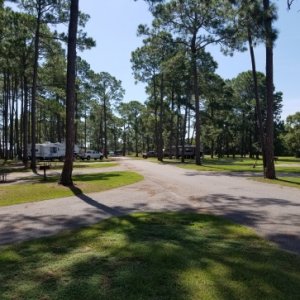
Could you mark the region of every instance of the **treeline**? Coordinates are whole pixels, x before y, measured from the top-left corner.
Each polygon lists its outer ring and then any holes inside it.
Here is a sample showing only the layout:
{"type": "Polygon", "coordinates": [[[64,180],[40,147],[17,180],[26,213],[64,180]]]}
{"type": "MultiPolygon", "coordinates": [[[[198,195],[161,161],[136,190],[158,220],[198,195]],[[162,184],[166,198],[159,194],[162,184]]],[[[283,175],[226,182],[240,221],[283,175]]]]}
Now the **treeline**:
{"type": "MultiPolygon", "coordinates": [[[[280,119],[283,94],[275,89],[270,71],[265,74],[256,71],[254,45],[265,42],[269,53],[277,34],[270,24],[275,20],[276,8],[260,1],[227,1],[173,0],[169,1],[147,1],[154,18],[152,27],[139,26],[138,33],[142,39],[142,45],[132,52],[131,61],[135,79],[145,83],[148,99],[144,104],[138,101],[123,102],[124,90],[120,81],[107,72],[95,73],[87,62],[78,56],[76,69],[75,126],[75,143],[82,147],[104,151],[105,156],[110,150],[124,153],[134,152],[137,156],[142,151],[157,150],[159,160],[163,160],[163,150],[190,144],[196,145],[196,163],[201,164],[200,151],[210,156],[247,155],[254,157],[263,154],[265,169],[270,170],[275,155],[296,154],[299,149],[297,134],[297,117],[290,118],[286,125],[280,119]],[[217,64],[207,48],[208,44],[219,44],[225,54],[248,49],[252,62],[251,71],[245,71],[232,80],[225,80],[216,74],[217,64]]],[[[28,145],[46,141],[63,142],[65,138],[66,116],[66,55],[65,51],[66,33],[55,30],[56,26],[66,23],[69,18],[69,1],[19,0],[13,8],[1,4],[0,15],[0,158],[7,159],[18,157],[27,165],[29,153],[32,147],[28,145]]],[[[95,46],[95,42],[82,30],[89,17],[80,12],[77,49],[82,50],[95,46]]]]}
{"type": "MultiPolygon", "coordinates": [[[[201,84],[204,92],[201,98],[200,116],[202,123],[201,129],[202,145],[203,152],[211,157],[237,156],[257,158],[262,156],[256,119],[255,101],[252,88],[253,83],[251,70],[240,74],[232,80],[224,80],[219,76],[212,73],[206,75],[201,84]]],[[[152,97],[143,105],[135,101],[121,105],[128,109],[127,115],[128,121],[125,132],[135,141],[129,147],[131,151],[138,153],[143,149],[147,151],[154,150],[158,152],[159,137],[161,133],[162,146],[169,154],[169,149],[195,143],[195,106],[193,100],[182,92],[178,93],[182,81],[169,82],[167,73],[165,71],[163,103],[152,97]]],[[[282,92],[274,92],[275,155],[291,154],[284,140],[285,127],[280,118],[282,104],[282,92]]],[[[259,80],[259,87],[260,91],[265,91],[265,76],[261,73],[257,73],[259,80]]],[[[266,103],[264,96],[262,106],[263,123],[266,119],[266,103]]],[[[158,82],[156,89],[160,89],[161,83],[158,82]]],[[[190,93],[189,89],[185,92],[190,93]]]]}
{"type": "MultiPolygon", "coordinates": [[[[5,7],[2,2],[0,12],[0,34],[1,40],[0,51],[0,158],[7,159],[18,157],[27,165],[31,149],[30,144],[42,143],[46,141],[61,142],[65,141],[66,121],[66,70],[67,64],[66,51],[67,35],[65,31],[59,32],[54,29],[58,24],[62,28],[69,21],[70,1],[47,1],[43,0],[25,1],[21,0],[11,7],[5,7]]],[[[90,147],[100,149],[108,148],[107,141],[111,140],[108,131],[108,124],[115,123],[112,111],[115,104],[122,100],[124,92],[120,81],[113,76],[105,72],[96,73],[90,68],[89,64],[78,56],[76,68],[75,131],[75,143],[84,147],[90,147]]],[[[95,42],[83,30],[85,24],[89,18],[87,14],[79,13],[79,24],[82,29],[78,31],[77,42],[77,50],[84,50],[95,46],[95,42]]],[[[111,130],[116,136],[116,123],[111,130]]]]}
{"type": "Polygon", "coordinates": [[[265,177],[272,179],[276,178],[274,160],[275,155],[296,153],[285,135],[286,130],[290,135],[294,125],[285,126],[280,120],[282,93],[276,91],[273,81],[273,46],[278,33],[272,26],[277,17],[277,7],[270,1],[229,1],[171,0],[167,1],[147,0],[154,19],[151,26],[140,25],[137,32],[143,39],[143,45],[132,53],[132,62],[136,80],[146,83],[149,96],[146,106],[152,109],[154,141],[159,160],[163,160],[163,148],[176,144],[194,143],[196,148],[196,164],[201,164],[201,154],[203,150],[206,154],[222,156],[227,155],[249,155],[250,157],[262,155],[265,177]],[[248,51],[251,59],[250,71],[239,74],[236,79],[223,81],[215,72],[218,65],[209,51],[208,45],[218,45],[226,56],[238,51],[248,51]],[[255,47],[260,44],[265,47],[266,72],[263,74],[256,71],[255,47]]]}

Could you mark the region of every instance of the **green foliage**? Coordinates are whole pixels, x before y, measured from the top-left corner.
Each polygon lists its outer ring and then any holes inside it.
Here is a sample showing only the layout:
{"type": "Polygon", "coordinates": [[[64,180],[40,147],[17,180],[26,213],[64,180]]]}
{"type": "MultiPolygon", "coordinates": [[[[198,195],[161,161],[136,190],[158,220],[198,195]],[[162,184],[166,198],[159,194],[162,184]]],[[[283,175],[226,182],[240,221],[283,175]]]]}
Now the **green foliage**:
{"type": "Polygon", "coordinates": [[[300,294],[300,260],[298,256],[281,251],[258,236],[251,230],[214,216],[183,213],[144,213],[109,219],[85,229],[64,233],[58,236],[38,240],[15,245],[1,247],[0,256],[0,277],[1,283],[0,292],[2,299],[81,299],[138,299],[142,300],[159,299],[189,300],[198,299],[258,299],[298,299],[300,294]]]}
{"type": "Polygon", "coordinates": [[[296,112],[296,113],[287,117],[285,127],[286,133],[284,137],[284,139],[286,146],[290,153],[294,154],[296,157],[300,157],[300,112],[296,112]]]}
{"type": "MultiPolygon", "coordinates": [[[[140,25],[137,34],[143,38],[142,45],[132,52],[131,62],[135,79],[146,83],[148,97],[136,124],[128,121],[128,112],[119,116],[117,110],[123,98],[124,92],[120,81],[110,74],[103,72],[95,73],[86,61],[77,56],[76,103],[75,111],[76,129],[76,143],[85,148],[89,147],[101,151],[105,148],[115,151],[126,148],[130,151],[158,150],[159,147],[167,149],[184,143],[195,144],[195,129],[201,128],[201,142],[206,154],[222,156],[240,154],[253,156],[261,150],[257,130],[253,83],[251,72],[243,72],[231,81],[225,80],[216,74],[217,64],[206,46],[216,42],[230,55],[236,50],[245,50],[249,29],[254,45],[264,41],[263,15],[263,6],[261,1],[220,1],[179,0],[163,1],[148,0],[154,19],[152,26],[140,25]],[[199,101],[200,109],[199,125],[195,126],[196,114],[196,105],[199,101]],[[193,58],[198,73],[195,77],[192,72],[193,58]],[[197,102],[195,88],[200,92],[197,102]]],[[[0,107],[2,116],[0,134],[5,145],[0,150],[0,157],[7,158],[22,157],[23,138],[30,137],[30,133],[24,133],[24,120],[27,107],[31,100],[29,93],[32,79],[33,46],[38,4],[41,4],[42,18],[40,41],[40,54],[38,74],[37,105],[37,142],[52,141],[63,141],[65,133],[65,111],[66,57],[62,42],[66,41],[67,35],[53,30],[48,24],[59,24],[69,18],[69,1],[14,0],[22,9],[22,14],[6,7],[1,9],[0,28],[1,43],[0,48],[0,107]],[[13,106],[21,109],[13,115],[8,108],[13,106]],[[9,150],[9,139],[17,148],[9,150]],[[27,106],[21,98],[27,98],[27,106]],[[9,95],[7,102],[4,95],[9,95]]],[[[285,154],[286,148],[292,154],[291,135],[286,138],[284,128],[280,119],[282,96],[281,92],[274,92],[275,144],[275,155],[285,154]]],[[[266,116],[266,93],[265,76],[258,72],[259,94],[262,103],[261,110],[265,122],[266,116]]],[[[82,30],[78,37],[80,50],[95,45],[82,30]]],[[[81,27],[85,26],[90,16],[81,13],[79,23],[81,27]]],[[[276,14],[276,10],[272,5],[270,12],[273,19],[276,14]]]]}
{"type": "MultiPolygon", "coordinates": [[[[137,157],[143,145],[139,142],[143,140],[144,128],[145,128],[144,123],[144,116],[145,118],[144,112],[145,108],[143,104],[138,101],[131,101],[126,103],[121,103],[118,109],[123,121],[123,135],[127,135],[125,136],[130,137],[133,142],[133,146],[127,143],[127,147],[123,145],[124,148],[131,148],[129,149],[124,149],[124,153],[131,150],[134,150],[137,157]]],[[[123,136],[123,139],[125,140],[127,139],[123,136]]]]}

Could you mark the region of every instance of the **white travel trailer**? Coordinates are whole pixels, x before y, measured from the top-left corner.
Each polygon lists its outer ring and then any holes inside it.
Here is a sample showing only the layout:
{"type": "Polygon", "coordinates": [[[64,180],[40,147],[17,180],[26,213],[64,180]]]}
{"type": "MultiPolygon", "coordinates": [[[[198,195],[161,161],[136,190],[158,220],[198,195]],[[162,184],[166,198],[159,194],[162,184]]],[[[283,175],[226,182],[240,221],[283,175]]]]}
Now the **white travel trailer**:
{"type": "MultiPolygon", "coordinates": [[[[36,158],[36,159],[45,160],[55,160],[53,159],[63,160],[65,157],[65,149],[66,151],[65,143],[61,143],[57,142],[57,143],[46,142],[41,144],[36,144],[35,148],[36,158]]],[[[74,156],[76,156],[79,152],[79,148],[76,144],[74,147],[74,156]]],[[[31,157],[31,151],[29,154],[29,160],[31,157]]],[[[31,149],[31,145],[29,145],[28,149],[31,149]]]]}

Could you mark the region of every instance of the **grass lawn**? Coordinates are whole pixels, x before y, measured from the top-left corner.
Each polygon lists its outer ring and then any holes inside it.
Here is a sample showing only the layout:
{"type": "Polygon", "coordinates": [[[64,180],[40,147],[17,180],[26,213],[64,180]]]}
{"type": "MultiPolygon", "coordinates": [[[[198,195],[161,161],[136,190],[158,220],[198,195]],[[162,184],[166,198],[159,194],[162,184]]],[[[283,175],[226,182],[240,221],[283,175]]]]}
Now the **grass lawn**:
{"type": "MultiPolygon", "coordinates": [[[[73,166],[74,169],[91,168],[101,168],[117,166],[119,164],[117,163],[109,160],[101,161],[103,162],[93,160],[91,161],[74,161],[73,166]]],[[[0,164],[0,172],[4,169],[6,173],[19,172],[28,172],[32,171],[29,168],[25,169],[21,163],[15,164],[17,163],[9,161],[7,162],[2,162],[2,164],[0,164]]],[[[45,164],[50,164],[51,168],[51,169],[60,170],[63,168],[63,162],[57,161],[54,161],[50,162],[45,162],[45,164]]],[[[44,165],[44,161],[39,161],[37,165],[37,170],[40,166],[44,165]]]]}
{"type": "MultiPolygon", "coordinates": [[[[74,169],[94,168],[103,168],[117,166],[118,164],[118,163],[110,161],[102,161],[104,162],[97,161],[91,160],[93,161],[74,161],[74,163],[73,165],[74,169]]],[[[63,162],[52,162],[51,164],[51,168],[54,169],[62,169],[63,167],[63,162]]],[[[40,162],[40,166],[41,165],[44,163],[40,162]]]]}
{"type": "Polygon", "coordinates": [[[280,250],[258,237],[249,229],[217,217],[205,215],[173,213],[146,213],[108,219],[96,225],[50,238],[46,238],[11,246],[1,246],[0,251],[0,291],[1,299],[58,299],[69,300],[96,299],[124,299],[129,300],[166,299],[182,300],[187,299],[252,299],[300,299],[300,257],[280,250]]]}
{"type": "MultiPolygon", "coordinates": [[[[212,159],[207,156],[202,160],[202,165],[195,165],[195,160],[190,159],[186,159],[183,164],[180,159],[174,159],[164,158],[162,164],[169,164],[176,165],[180,167],[188,169],[192,169],[202,171],[210,171],[223,172],[227,171],[236,172],[246,171],[255,172],[261,172],[262,168],[262,161],[260,160],[257,161],[254,168],[253,167],[255,160],[247,158],[234,158],[236,159],[228,158],[220,158],[222,159],[214,158],[212,159]]],[[[148,158],[149,161],[154,162],[161,163],[155,158],[148,158]]]]}
{"type": "Polygon", "coordinates": [[[71,196],[75,194],[78,194],[103,191],[114,188],[134,183],[143,179],[142,175],[132,172],[123,171],[121,172],[110,172],[95,174],[91,174],[77,175],[73,176],[74,188],[69,188],[58,184],[58,176],[50,177],[45,182],[41,177],[33,181],[34,182],[9,185],[0,185],[0,206],[4,206],[22,203],[39,201],[49,199],[71,196]]]}
{"type": "Polygon", "coordinates": [[[280,157],[279,158],[278,163],[281,164],[281,163],[288,164],[300,164],[300,158],[297,158],[292,156],[288,157],[287,156],[283,157],[284,156],[280,157]]]}
{"type": "MultiPolygon", "coordinates": [[[[236,159],[228,158],[214,158],[204,157],[201,167],[196,165],[194,160],[185,159],[185,163],[181,163],[179,159],[164,159],[164,164],[175,164],[183,168],[199,170],[200,171],[213,171],[222,172],[226,171],[235,172],[262,172],[262,160],[258,160],[247,158],[234,158],[236,159]]],[[[275,164],[276,170],[279,172],[300,173],[300,159],[293,158],[280,158],[275,164]],[[299,164],[299,166],[295,166],[291,164],[299,164]]],[[[152,161],[157,161],[157,159],[149,159],[152,161]]]]}
{"type": "Polygon", "coordinates": [[[278,184],[284,186],[299,188],[300,188],[300,177],[291,177],[285,176],[287,177],[279,177],[275,180],[271,180],[262,178],[251,178],[256,181],[268,183],[273,184],[278,184]]]}

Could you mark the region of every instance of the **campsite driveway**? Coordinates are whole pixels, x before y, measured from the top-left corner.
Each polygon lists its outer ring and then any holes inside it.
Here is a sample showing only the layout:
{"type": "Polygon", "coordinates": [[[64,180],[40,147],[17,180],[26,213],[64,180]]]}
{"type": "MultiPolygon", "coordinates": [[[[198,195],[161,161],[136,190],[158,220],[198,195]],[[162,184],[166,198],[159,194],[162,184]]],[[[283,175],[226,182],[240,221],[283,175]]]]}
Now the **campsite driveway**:
{"type": "Polygon", "coordinates": [[[284,187],[252,181],[245,177],[238,174],[230,174],[193,171],[179,168],[175,166],[152,163],[146,160],[120,159],[120,168],[135,171],[143,175],[145,180],[135,184],[104,192],[24,204],[0,208],[0,244],[5,244],[53,234],[65,229],[69,229],[95,223],[105,218],[134,212],[159,211],[173,211],[184,210],[217,214],[237,222],[254,228],[258,234],[276,243],[282,248],[300,254],[300,189],[284,187]]]}

